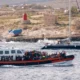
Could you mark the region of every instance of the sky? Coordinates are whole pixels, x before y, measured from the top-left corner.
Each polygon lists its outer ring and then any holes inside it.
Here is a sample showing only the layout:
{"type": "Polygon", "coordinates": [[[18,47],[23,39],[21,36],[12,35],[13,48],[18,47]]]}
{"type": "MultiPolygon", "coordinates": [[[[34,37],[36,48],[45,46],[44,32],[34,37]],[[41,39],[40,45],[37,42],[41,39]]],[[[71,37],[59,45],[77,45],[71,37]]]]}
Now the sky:
{"type": "Polygon", "coordinates": [[[24,2],[27,2],[27,0],[0,0],[0,5],[7,4],[12,4],[24,2]]]}
{"type": "Polygon", "coordinates": [[[0,5],[9,4],[21,4],[26,2],[27,3],[35,3],[38,2],[36,3],[41,2],[52,1],[50,0],[0,0],[0,5]]]}

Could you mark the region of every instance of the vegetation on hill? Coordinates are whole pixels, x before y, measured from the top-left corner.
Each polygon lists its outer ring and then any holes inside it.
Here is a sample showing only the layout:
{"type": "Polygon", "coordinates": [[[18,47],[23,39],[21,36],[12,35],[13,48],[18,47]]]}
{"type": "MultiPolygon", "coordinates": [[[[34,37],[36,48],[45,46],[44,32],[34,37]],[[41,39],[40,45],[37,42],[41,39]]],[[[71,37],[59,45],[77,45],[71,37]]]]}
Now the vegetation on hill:
{"type": "MultiPolygon", "coordinates": [[[[1,30],[6,32],[7,31],[8,33],[8,30],[13,29],[22,28],[23,30],[22,36],[23,35],[27,35],[29,37],[41,37],[44,33],[46,37],[51,37],[55,36],[56,38],[57,34],[59,36],[66,36],[67,32],[67,29],[69,25],[69,13],[68,9],[66,13],[64,13],[65,9],[52,9],[54,8],[47,6],[49,7],[45,7],[40,5],[25,5],[22,7],[23,6],[10,7],[6,5],[5,5],[3,9],[3,6],[1,10],[0,8],[0,32],[1,30]],[[54,15],[55,13],[58,19],[57,20],[57,24],[55,25],[49,26],[44,24],[44,19],[43,21],[44,15],[44,14],[49,12],[49,11],[53,13],[54,11],[54,15]],[[31,24],[22,24],[23,19],[22,17],[24,12],[27,13],[28,17],[28,18],[31,22],[31,24]]],[[[71,16],[72,21],[71,24],[71,28],[72,26],[74,30],[78,30],[79,32],[80,28],[80,20],[78,20],[80,17],[80,13],[77,9],[77,7],[73,6],[72,5],[71,12],[72,15],[71,16]],[[75,24],[73,27],[74,22],[75,24]]],[[[3,33],[1,32],[0,34],[2,35],[3,33]]]]}

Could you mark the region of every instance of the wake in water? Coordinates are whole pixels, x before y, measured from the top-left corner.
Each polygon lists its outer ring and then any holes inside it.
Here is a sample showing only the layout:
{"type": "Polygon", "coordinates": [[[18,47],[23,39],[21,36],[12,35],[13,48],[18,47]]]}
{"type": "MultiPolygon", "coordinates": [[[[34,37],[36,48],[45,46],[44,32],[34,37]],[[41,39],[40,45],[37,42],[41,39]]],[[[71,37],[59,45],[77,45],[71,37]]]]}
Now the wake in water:
{"type": "Polygon", "coordinates": [[[59,64],[55,65],[51,63],[50,64],[46,64],[34,65],[22,66],[9,65],[6,65],[0,66],[0,68],[27,68],[40,67],[71,67],[75,65],[73,64],[68,64],[64,65],[66,64],[62,65],[64,64],[59,64]]]}

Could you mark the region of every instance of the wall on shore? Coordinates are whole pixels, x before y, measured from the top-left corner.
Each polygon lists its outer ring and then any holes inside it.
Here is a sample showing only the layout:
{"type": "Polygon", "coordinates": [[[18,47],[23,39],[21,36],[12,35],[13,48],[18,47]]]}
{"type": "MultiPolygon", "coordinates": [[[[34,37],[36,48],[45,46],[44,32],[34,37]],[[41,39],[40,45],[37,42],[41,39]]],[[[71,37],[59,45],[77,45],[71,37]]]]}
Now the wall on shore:
{"type": "MultiPolygon", "coordinates": [[[[27,42],[37,42],[39,40],[43,40],[43,38],[26,38],[28,39],[24,38],[8,38],[10,39],[6,39],[6,41],[14,41],[27,42]]],[[[74,41],[80,41],[80,37],[71,37],[71,40],[74,41]]],[[[59,39],[63,39],[68,37],[58,37],[56,38],[46,38],[52,40],[59,39]]]]}

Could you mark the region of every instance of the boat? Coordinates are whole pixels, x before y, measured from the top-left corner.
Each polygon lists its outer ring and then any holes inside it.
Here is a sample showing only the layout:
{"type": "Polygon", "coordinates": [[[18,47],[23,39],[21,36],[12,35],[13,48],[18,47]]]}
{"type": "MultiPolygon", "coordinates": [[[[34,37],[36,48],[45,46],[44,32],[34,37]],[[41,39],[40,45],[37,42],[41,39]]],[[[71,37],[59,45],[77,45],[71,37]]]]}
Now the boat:
{"type": "Polygon", "coordinates": [[[80,44],[71,43],[68,39],[61,39],[63,40],[58,40],[57,44],[48,44],[50,43],[44,44],[45,45],[40,48],[42,49],[54,49],[52,50],[57,49],[75,49],[79,50],[80,48],[80,44]]]}
{"type": "Polygon", "coordinates": [[[0,49],[0,66],[7,65],[13,65],[20,66],[33,65],[48,64],[52,63],[51,64],[59,63],[70,62],[74,59],[74,55],[65,55],[65,53],[62,57],[61,55],[64,53],[54,54],[48,54],[47,52],[35,51],[26,51],[21,49],[17,49],[11,48],[13,49],[0,49]]]}
{"type": "Polygon", "coordinates": [[[41,49],[80,49],[80,45],[75,44],[70,42],[69,38],[63,39],[51,40],[47,40],[49,39],[44,38],[44,40],[38,40],[37,44],[38,43],[43,44],[41,47],[41,49]]]}
{"type": "Polygon", "coordinates": [[[9,34],[11,34],[13,36],[17,36],[22,33],[22,29],[16,29],[12,30],[9,30],[9,34]]]}
{"type": "Polygon", "coordinates": [[[57,49],[75,49],[80,50],[80,45],[70,44],[72,45],[64,44],[66,45],[59,44],[61,45],[46,45],[41,48],[42,49],[54,49],[52,50],[57,49]]]}

